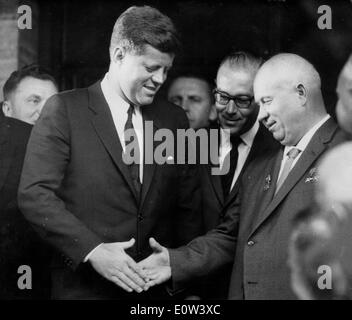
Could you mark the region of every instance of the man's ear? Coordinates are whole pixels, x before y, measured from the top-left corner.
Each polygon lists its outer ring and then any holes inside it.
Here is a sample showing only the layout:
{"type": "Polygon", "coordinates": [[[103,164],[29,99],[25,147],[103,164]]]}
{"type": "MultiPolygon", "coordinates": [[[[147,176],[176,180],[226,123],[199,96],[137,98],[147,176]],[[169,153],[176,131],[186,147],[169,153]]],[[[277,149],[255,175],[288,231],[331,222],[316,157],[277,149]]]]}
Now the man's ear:
{"type": "Polygon", "coordinates": [[[303,84],[301,83],[297,85],[296,88],[299,98],[302,102],[302,105],[305,105],[307,101],[307,90],[303,84]]]}
{"type": "Polygon", "coordinates": [[[217,118],[217,112],[215,106],[215,104],[212,104],[210,108],[209,117],[208,117],[210,121],[215,121],[217,118]]]}
{"type": "Polygon", "coordinates": [[[126,49],[120,46],[116,46],[118,47],[115,47],[112,53],[112,55],[111,60],[116,63],[117,62],[122,61],[126,54],[126,49]]]}
{"type": "Polygon", "coordinates": [[[2,105],[2,110],[5,116],[7,117],[11,117],[12,115],[12,110],[11,103],[9,101],[5,100],[2,105]]]}

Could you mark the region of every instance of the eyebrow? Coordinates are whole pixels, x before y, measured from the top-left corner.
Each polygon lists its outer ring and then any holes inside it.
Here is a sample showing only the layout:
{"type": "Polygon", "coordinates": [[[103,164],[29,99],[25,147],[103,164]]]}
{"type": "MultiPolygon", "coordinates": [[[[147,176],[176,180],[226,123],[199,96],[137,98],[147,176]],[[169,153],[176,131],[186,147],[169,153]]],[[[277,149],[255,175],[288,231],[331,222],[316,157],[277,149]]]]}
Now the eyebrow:
{"type": "Polygon", "coordinates": [[[34,98],[42,99],[41,98],[41,96],[36,94],[31,94],[31,95],[27,97],[27,99],[34,98]]]}

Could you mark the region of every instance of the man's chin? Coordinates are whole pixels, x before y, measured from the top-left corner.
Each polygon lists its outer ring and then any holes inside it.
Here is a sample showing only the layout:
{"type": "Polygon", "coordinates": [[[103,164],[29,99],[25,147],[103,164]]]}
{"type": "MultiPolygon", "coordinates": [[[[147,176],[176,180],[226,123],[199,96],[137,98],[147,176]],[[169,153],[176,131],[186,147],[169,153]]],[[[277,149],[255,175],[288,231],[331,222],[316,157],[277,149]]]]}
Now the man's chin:
{"type": "Polygon", "coordinates": [[[138,103],[140,106],[147,105],[151,104],[153,101],[155,96],[154,95],[152,96],[146,96],[139,99],[138,98],[138,103]]]}

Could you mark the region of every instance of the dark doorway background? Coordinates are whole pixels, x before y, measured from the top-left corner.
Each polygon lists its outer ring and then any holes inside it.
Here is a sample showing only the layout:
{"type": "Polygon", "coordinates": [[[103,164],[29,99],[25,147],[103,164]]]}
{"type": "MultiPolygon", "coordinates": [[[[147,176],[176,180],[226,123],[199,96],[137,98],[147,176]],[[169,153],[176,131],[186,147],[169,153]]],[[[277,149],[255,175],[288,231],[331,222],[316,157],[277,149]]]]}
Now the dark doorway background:
{"type": "Polygon", "coordinates": [[[115,21],[121,12],[130,6],[146,4],[154,6],[171,17],[181,33],[183,42],[183,53],[176,58],[174,66],[169,76],[171,78],[179,73],[187,72],[200,73],[211,80],[215,78],[216,70],[220,60],[231,47],[250,50],[267,57],[279,52],[293,52],[301,55],[313,63],[321,74],[324,94],[329,111],[333,113],[336,100],[335,90],[338,73],[352,50],[352,1],[322,1],[308,0],[295,1],[283,0],[241,1],[187,1],[183,0],[169,2],[159,0],[141,1],[63,0],[59,1],[39,1],[39,63],[52,69],[59,81],[62,90],[86,86],[101,78],[108,68],[109,62],[108,50],[111,32],[115,21]],[[332,30],[320,30],[316,24],[320,15],[317,8],[323,4],[332,7],[332,30]]]}

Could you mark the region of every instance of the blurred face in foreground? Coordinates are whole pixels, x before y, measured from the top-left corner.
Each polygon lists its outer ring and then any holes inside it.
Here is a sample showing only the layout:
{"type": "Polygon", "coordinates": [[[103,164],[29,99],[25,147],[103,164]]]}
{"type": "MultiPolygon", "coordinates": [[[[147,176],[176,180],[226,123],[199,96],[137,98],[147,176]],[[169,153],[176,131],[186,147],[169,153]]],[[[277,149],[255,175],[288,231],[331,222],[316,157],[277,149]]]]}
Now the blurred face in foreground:
{"type": "Polygon", "coordinates": [[[352,134],[352,55],[349,60],[342,70],[338,80],[337,92],[339,99],[336,108],[337,115],[338,121],[341,127],[346,131],[352,134]]]}

